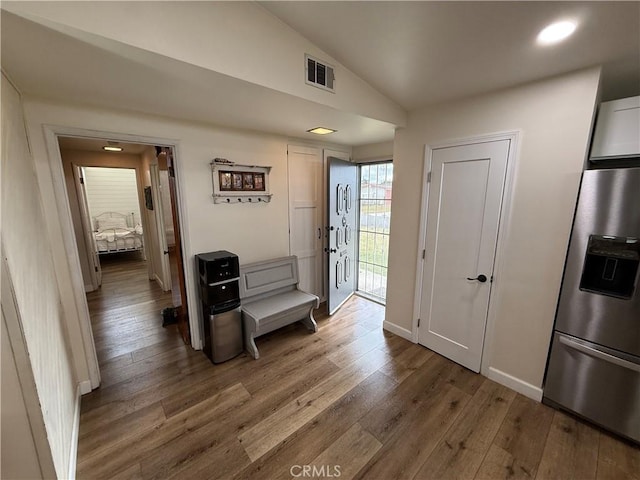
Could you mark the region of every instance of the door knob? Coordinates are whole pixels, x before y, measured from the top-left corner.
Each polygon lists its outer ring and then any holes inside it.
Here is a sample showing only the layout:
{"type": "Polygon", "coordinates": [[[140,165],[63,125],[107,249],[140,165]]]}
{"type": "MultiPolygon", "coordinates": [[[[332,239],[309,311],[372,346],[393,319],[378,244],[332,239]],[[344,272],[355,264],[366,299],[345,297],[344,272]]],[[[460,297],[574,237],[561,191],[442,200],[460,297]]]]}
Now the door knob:
{"type": "Polygon", "coordinates": [[[471,278],[467,277],[467,280],[473,281],[476,280],[480,282],[480,283],[484,283],[487,281],[487,277],[485,275],[481,274],[475,278],[471,278]]]}
{"type": "Polygon", "coordinates": [[[337,249],[329,248],[324,247],[326,248],[323,249],[325,253],[336,253],[337,251],[337,249]]]}

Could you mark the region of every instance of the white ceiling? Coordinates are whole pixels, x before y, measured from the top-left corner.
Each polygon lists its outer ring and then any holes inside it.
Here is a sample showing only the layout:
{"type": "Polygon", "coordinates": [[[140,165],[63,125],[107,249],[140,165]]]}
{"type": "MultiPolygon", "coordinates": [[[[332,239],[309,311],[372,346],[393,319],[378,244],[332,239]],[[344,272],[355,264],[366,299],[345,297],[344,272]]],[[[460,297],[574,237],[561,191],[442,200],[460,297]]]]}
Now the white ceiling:
{"type": "Polygon", "coordinates": [[[270,133],[318,141],[318,136],[304,131],[317,126],[330,126],[338,131],[325,140],[331,143],[347,145],[360,145],[393,139],[395,126],[389,123],[336,109],[286,94],[173,59],[129,46],[117,45],[118,54],[61,33],[3,10],[1,36],[2,66],[23,93],[55,100],[153,114],[196,122],[270,133]]]}
{"type": "Polygon", "coordinates": [[[426,2],[422,1],[350,2],[267,1],[260,4],[374,87],[409,111],[436,102],[473,95],[540,79],[599,64],[606,64],[607,83],[605,95],[614,96],[618,90],[623,95],[640,94],[640,2],[538,2],[426,2]],[[535,42],[538,32],[547,24],[562,19],[575,19],[578,23],[577,31],[566,42],[550,47],[538,47],[535,42]]]}
{"type": "MultiPolygon", "coordinates": [[[[408,111],[436,102],[487,92],[601,63],[605,65],[604,99],[640,94],[640,2],[261,2],[262,6],[408,111]],[[563,44],[545,49],[535,46],[535,35],[547,22],[568,17],[579,20],[577,33],[563,44]]],[[[336,127],[338,132],[322,140],[353,146],[393,140],[395,125],[338,110],[127,45],[107,49],[64,34],[2,10],[2,66],[24,93],[63,101],[132,111],[301,138],[319,139],[303,131],[317,125],[336,127]]]]}

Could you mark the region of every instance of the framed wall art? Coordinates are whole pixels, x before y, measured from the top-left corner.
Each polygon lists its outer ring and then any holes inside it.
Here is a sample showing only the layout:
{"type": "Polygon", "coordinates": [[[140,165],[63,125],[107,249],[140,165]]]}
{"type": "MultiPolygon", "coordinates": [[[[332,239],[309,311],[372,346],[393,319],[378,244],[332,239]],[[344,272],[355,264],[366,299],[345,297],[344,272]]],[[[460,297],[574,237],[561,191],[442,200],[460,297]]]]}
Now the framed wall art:
{"type": "Polygon", "coordinates": [[[267,203],[271,200],[271,195],[269,191],[269,174],[271,167],[265,166],[252,166],[235,164],[227,161],[219,162],[215,160],[211,162],[212,175],[213,193],[214,203],[267,203]]]}

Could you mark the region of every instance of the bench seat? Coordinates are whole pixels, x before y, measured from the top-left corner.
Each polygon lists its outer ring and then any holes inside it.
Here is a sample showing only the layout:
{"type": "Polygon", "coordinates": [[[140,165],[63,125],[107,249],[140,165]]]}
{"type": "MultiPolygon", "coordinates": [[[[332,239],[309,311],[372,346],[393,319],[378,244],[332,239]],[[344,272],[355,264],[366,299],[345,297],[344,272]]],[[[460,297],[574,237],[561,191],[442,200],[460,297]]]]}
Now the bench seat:
{"type": "Polygon", "coordinates": [[[319,307],[319,297],[302,291],[298,289],[298,274],[297,257],[291,256],[268,261],[245,265],[240,267],[240,294],[242,301],[242,317],[246,350],[256,359],[260,358],[254,339],[260,336],[300,320],[313,332],[317,331],[317,326],[313,317],[313,309],[319,307]]]}
{"type": "Polygon", "coordinates": [[[264,325],[282,316],[282,312],[289,310],[297,310],[308,311],[310,305],[315,305],[317,297],[299,290],[293,290],[269,297],[249,303],[243,306],[243,311],[250,316],[254,318],[260,318],[263,325],[264,325]]]}

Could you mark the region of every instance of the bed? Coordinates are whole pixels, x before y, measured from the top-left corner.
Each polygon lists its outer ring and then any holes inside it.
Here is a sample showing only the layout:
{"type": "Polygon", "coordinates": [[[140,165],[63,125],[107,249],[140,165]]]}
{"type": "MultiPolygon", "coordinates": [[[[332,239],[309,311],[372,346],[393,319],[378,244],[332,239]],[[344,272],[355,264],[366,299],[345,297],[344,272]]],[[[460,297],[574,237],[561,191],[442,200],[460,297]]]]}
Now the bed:
{"type": "Polygon", "coordinates": [[[140,251],[143,247],[143,231],[141,225],[135,223],[134,213],[124,214],[117,212],[105,212],[94,217],[93,220],[94,235],[96,248],[99,254],[103,254],[132,251],[140,251]]]}

